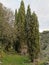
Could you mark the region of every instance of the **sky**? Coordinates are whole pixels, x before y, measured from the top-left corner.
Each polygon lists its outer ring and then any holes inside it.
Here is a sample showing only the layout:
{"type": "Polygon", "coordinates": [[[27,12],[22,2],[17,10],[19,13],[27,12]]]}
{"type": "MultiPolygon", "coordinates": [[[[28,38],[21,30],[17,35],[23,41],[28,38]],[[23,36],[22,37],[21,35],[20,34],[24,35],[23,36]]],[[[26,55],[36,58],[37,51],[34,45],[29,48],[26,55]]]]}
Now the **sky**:
{"type": "MultiPolygon", "coordinates": [[[[40,32],[44,31],[45,30],[49,30],[49,0],[24,0],[26,11],[27,9],[28,4],[30,4],[30,7],[32,12],[35,11],[38,17],[39,23],[39,28],[40,32]]],[[[6,5],[6,7],[11,9],[11,10],[15,11],[15,9],[19,9],[21,0],[0,0],[1,4],[2,2],[5,7],[6,5]]]]}

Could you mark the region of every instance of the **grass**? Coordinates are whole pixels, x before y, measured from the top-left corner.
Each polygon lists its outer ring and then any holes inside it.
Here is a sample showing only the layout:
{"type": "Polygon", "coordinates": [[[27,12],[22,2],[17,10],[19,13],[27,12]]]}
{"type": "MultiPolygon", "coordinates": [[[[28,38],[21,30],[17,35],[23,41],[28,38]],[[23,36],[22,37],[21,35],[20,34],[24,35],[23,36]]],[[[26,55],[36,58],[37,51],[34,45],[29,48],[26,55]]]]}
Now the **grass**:
{"type": "Polygon", "coordinates": [[[2,64],[0,65],[34,65],[31,63],[27,61],[29,61],[28,57],[24,56],[16,55],[11,55],[13,54],[8,55],[6,54],[1,60],[2,64]]]}
{"type": "MultiPolygon", "coordinates": [[[[0,65],[34,65],[34,64],[30,62],[28,57],[26,56],[19,55],[15,54],[7,54],[3,53],[3,57],[0,59],[0,63],[1,61],[2,63],[1,62],[0,65]]],[[[39,61],[38,65],[45,65],[45,64],[47,60],[47,57],[45,61],[45,59],[39,61]]]]}

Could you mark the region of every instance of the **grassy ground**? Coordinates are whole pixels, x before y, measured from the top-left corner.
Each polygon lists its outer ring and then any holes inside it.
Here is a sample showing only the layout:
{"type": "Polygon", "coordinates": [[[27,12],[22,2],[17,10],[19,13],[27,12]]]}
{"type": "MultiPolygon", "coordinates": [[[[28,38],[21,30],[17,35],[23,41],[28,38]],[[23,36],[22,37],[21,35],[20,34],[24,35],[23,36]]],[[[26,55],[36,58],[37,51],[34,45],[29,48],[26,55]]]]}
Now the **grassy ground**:
{"type": "MultiPolygon", "coordinates": [[[[23,56],[14,54],[6,54],[2,53],[3,57],[1,58],[0,59],[0,65],[34,65],[34,64],[29,62],[29,58],[27,56],[23,56]],[[2,63],[1,64],[1,62],[2,62],[2,63]]],[[[46,60],[42,60],[39,61],[38,65],[43,65],[47,64],[47,61],[46,63],[47,59],[46,57],[46,60]]],[[[49,59],[48,61],[48,65],[49,65],[49,59]]]]}
{"type": "Polygon", "coordinates": [[[34,65],[32,63],[28,62],[29,59],[27,58],[29,57],[17,55],[8,55],[6,54],[1,60],[2,63],[0,65],[34,65]]]}

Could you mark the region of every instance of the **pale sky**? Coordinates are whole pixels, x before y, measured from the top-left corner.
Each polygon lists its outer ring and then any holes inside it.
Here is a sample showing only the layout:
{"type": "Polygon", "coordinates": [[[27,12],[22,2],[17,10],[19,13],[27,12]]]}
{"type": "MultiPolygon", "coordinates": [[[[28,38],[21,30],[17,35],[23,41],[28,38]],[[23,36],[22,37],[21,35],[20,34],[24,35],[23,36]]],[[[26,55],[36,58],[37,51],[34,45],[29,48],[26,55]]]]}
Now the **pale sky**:
{"type": "MultiPolygon", "coordinates": [[[[49,30],[49,0],[24,0],[26,10],[29,3],[30,5],[30,7],[32,12],[35,11],[38,17],[39,23],[39,30],[41,31],[45,30],[49,30]]],[[[14,11],[14,10],[19,8],[21,0],[0,0],[1,3],[3,3],[3,5],[9,8],[14,11]]]]}

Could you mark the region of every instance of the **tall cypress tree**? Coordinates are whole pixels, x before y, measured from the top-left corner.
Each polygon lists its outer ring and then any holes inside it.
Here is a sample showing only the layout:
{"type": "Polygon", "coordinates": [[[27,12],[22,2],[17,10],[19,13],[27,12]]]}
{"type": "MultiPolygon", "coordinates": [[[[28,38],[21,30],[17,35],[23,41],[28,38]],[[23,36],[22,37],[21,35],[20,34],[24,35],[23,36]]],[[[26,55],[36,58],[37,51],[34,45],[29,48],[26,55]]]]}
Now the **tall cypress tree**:
{"type": "Polygon", "coordinates": [[[35,61],[33,60],[37,58],[38,58],[38,54],[40,50],[39,43],[39,26],[37,17],[35,13],[33,12],[32,16],[31,13],[30,6],[28,6],[26,17],[26,30],[25,28],[26,32],[26,36],[28,49],[30,60],[31,58],[31,62],[35,61]]]}
{"type": "Polygon", "coordinates": [[[20,26],[21,30],[20,28],[21,32],[20,35],[21,33],[20,39],[21,47],[22,49],[25,41],[25,29],[24,25],[25,21],[25,8],[23,0],[21,2],[21,3],[19,11],[20,13],[20,26]]]}
{"type": "MultiPolygon", "coordinates": [[[[24,44],[25,34],[25,30],[24,26],[25,20],[25,9],[23,0],[21,2],[21,4],[17,14],[17,25],[16,23],[17,27],[17,37],[19,38],[20,44],[21,49],[22,48],[24,44]]],[[[16,17],[16,16],[15,15],[15,17],[16,17]]],[[[15,20],[16,20],[16,19],[15,18],[15,20]]]]}
{"type": "Polygon", "coordinates": [[[17,13],[17,9],[15,12],[15,27],[17,31],[16,30],[16,35],[17,39],[16,37],[16,43],[14,44],[15,48],[15,50],[19,53],[20,53],[21,43],[20,44],[21,34],[21,23],[20,12],[20,8],[17,13]]]}
{"type": "Polygon", "coordinates": [[[33,32],[32,34],[33,28],[32,30],[33,26],[31,19],[31,10],[29,5],[28,7],[26,17],[26,36],[28,49],[29,56],[31,60],[32,63],[33,61],[33,32]]]}
{"type": "Polygon", "coordinates": [[[37,16],[34,11],[32,15],[33,25],[33,39],[34,43],[33,41],[34,47],[34,54],[35,52],[34,57],[35,59],[38,58],[40,52],[40,48],[39,39],[39,24],[37,16]]]}

